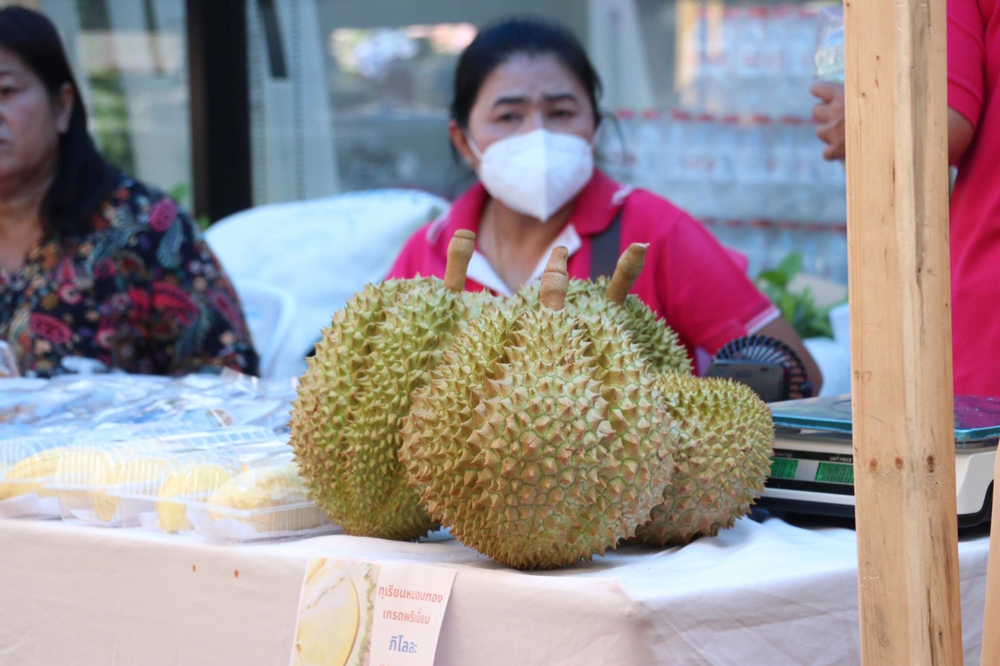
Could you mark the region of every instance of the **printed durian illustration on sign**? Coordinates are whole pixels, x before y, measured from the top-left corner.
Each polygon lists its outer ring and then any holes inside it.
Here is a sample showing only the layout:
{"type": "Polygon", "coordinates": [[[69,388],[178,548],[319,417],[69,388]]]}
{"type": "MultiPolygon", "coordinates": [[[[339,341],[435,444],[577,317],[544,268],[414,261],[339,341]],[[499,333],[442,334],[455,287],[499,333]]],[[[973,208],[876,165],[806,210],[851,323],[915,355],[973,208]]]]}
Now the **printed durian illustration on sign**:
{"type": "Polygon", "coordinates": [[[369,651],[374,602],[374,591],[378,568],[366,563],[341,561],[318,558],[310,561],[305,578],[299,604],[295,645],[290,666],[366,666],[369,662],[369,651]]]}

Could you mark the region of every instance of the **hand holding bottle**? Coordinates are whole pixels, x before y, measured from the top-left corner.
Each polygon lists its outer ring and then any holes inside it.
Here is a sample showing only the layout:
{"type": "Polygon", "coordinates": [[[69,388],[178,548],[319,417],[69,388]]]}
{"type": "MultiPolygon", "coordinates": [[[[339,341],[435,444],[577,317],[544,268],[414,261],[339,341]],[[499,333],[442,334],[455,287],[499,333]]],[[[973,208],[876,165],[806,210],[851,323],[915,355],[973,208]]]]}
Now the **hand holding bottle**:
{"type": "Polygon", "coordinates": [[[814,106],[812,116],[817,125],[816,134],[827,146],[823,153],[824,158],[831,161],[845,159],[846,149],[845,124],[844,88],[843,84],[829,81],[818,81],[811,87],[810,92],[821,101],[814,106]]]}

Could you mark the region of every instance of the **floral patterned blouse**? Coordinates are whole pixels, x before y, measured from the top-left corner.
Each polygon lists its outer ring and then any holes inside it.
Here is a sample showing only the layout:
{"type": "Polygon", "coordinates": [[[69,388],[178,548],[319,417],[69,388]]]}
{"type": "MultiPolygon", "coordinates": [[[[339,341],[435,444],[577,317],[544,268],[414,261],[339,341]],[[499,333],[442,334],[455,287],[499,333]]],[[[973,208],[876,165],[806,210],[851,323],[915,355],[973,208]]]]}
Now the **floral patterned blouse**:
{"type": "Polygon", "coordinates": [[[61,361],[70,355],[95,359],[107,366],[134,373],[170,375],[227,367],[249,374],[258,374],[258,360],[235,291],[195,224],[173,199],[126,176],[91,218],[92,231],[79,237],[48,237],[30,251],[24,265],[14,273],[0,272],[0,339],[12,346],[22,374],[48,377],[69,371],[61,361]]]}

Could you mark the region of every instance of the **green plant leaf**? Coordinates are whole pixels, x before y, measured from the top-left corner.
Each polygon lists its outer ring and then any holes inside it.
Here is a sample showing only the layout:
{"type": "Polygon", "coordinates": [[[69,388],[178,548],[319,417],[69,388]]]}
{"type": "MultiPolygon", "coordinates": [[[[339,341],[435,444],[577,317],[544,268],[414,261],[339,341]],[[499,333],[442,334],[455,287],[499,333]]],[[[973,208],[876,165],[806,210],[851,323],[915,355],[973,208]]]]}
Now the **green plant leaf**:
{"type": "Polygon", "coordinates": [[[793,278],[801,272],[803,263],[801,254],[792,252],[780,261],[778,266],[761,272],[757,277],[757,283],[762,292],[779,308],[783,317],[790,322],[798,334],[803,338],[818,337],[832,337],[832,329],[829,319],[829,313],[833,306],[827,307],[817,307],[812,291],[807,287],[800,292],[794,293],[787,289],[793,278]]]}
{"type": "Polygon", "coordinates": [[[758,276],[758,280],[763,281],[764,283],[778,287],[785,287],[788,283],[788,278],[785,273],[778,269],[769,269],[761,272],[758,276]]]}

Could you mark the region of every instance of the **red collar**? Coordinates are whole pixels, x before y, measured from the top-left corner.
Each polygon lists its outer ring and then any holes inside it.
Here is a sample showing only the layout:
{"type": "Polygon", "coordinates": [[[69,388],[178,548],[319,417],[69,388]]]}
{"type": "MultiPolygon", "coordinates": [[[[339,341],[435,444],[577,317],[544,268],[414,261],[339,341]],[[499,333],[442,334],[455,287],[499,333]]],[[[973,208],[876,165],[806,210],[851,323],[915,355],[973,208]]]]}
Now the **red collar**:
{"type": "MultiPolygon", "coordinates": [[[[578,196],[575,206],[566,224],[573,224],[580,237],[594,236],[608,228],[618,208],[623,204],[630,189],[616,182],[596,169],[594,175],[578,196]]],[[[445,217],[430,225],[427,232],[427,241],[441,257],[445,257],[449,240],[458,229],[467,229],[478,233],[482,210],[489,196],[482,184],[478,182],[456,200],[445,217]]]]}

